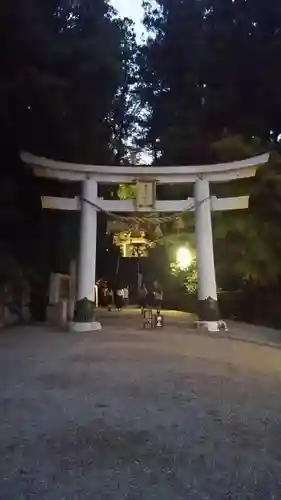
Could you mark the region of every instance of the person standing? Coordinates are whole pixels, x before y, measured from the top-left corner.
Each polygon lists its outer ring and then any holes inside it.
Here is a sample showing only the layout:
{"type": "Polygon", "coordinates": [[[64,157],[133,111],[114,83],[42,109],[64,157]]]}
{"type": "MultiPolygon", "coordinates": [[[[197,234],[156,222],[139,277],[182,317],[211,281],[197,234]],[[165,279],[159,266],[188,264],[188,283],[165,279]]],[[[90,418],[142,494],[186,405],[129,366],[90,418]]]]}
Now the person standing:
{"type": "Polygon", "coordinates": [[[98,301],[101,307],[106,307],[107,305],[107,299],[106,294],[107,284],[105,283],[101,280],[99,280],[98,284],[97,282],[98,290],[98,301]]]}
{"type": "Polygon", "coordinates": [[[117,310],[119,311],[121,310],[123,306],[124,294],[124,289],[120,287],[117,287],[116,292],[116,300],[115,302],[117,310]]]}
{"type": "Polygon", "coordinates": [[[113,292],[109,285],[106,285],[106,287],[104,289],[105,304],[107,307],[108,311],[111,311],[112,306],[113,302],[113,292]]]}
{"type": "Polygon", "coordinates": [[[124,302],[124,306],[127,306],[129,303],[129,287],[127,286],[126,285],[123,289],[123,296],[124,302]]]}
{"type": "Polygon", "coordinates": [[[154,305],[156,309],[156,310],[160,312],[161,308],[162,310],[163,296],[163,291],[160,286],[158,283],[154,291],[154,305]]]}
{"type": "Polygon", "coordinates": [[[139,306],[141,310],[142,314],[147,305],[147,298],[148,292],[146,287],[144,283],[139,289],[138,294],[138,298],[139,306]]]}

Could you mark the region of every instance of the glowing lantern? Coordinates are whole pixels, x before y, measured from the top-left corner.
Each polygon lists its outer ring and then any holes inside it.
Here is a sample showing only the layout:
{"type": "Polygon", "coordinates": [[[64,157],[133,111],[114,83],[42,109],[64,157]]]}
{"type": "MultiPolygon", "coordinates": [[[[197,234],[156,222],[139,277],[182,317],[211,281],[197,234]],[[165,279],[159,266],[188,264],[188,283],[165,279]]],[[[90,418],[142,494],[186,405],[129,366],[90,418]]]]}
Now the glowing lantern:
{"type": "Polygon", "coordinates": [[[176,261],[179,268],[183,270],[188,269],[191,264],[193,260],[193,257],[191,252],[188,247],[179,247],[176,254],[176,261]]]}
{"type": "Polygon", "coordinates": [[[114,244],[120,248],[120,252],[123,258],[132,258],[147,257],[148,253],[148,249],[154,244],[150,241],[144,229],[142,228],[140,223],[136,223],[132,226],[128,222],[118,221],[109,221],[107,227],[107,233],[113,234],[113,238],[114,244]]]}

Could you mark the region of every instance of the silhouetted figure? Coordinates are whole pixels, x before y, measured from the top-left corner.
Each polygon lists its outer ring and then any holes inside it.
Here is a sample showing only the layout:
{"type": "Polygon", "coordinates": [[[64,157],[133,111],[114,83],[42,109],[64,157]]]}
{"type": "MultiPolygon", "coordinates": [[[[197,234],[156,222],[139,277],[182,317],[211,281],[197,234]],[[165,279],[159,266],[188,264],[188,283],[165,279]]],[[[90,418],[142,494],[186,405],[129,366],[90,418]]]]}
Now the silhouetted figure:
{"type": "Polygon", "coordinates": [[[139,289],[138,292],[138,297],[139,307],[140,307],[142,312],[143,312],[147,305],[147,300],[148,292],[146,287],[144,283],[139,289]]]}
{"type": "Polygon", "coordinates": [[[127,306],[129,303],[129,286],[125,286],[123,289],[123,294],[124,306],[127,306]]]}
{"type": "Polygon", "coordinates": [[[155,307],[157,311],[160,311],[162,309],[163,297],[163,292],[160,286],[158,284],[154,291],[154,307],[155,307]]]}
{"type": "Polygon", "coordinates": [[[149,286],[147,294],[147,303],[148,307],[153,308],[154,304],[154,289],[150,286],[149,286]]]}
{"type": "Polygon", "coordinates": [[[111,288],[107,285],[104,289],[104,293],[105,305],[107,307],[108,311],[111,311],[113,302],[113,292],[111,288]]]}
{"type": "Polygon", "coordinates": [[[124,293],[123,288],[119,287],[117,287],[116,292],[116,296],[115,303],[117,310],[121,311],[120,310],[122,309],[124,300],[123,301],[124,295],[124,293]]]}

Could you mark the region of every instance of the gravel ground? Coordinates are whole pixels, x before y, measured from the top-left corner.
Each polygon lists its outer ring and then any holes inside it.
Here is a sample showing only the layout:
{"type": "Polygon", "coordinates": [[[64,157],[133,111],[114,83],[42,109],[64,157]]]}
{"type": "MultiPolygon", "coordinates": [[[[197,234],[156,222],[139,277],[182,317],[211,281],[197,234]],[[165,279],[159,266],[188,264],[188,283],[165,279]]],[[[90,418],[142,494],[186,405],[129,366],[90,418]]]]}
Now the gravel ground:
{"type": "Polygon", "coordinates": [[[1,459],[0,464],[0,500],[43,499],[53,500],[72,499],[110,499],[213,500],[228,499],[262,500],[281,499],[281,482],[281,351],[277,332],[268,340],[268,331],[258,329],[255,343],[254,330],[238,327],[225,337],[218,338],[188,330],[181,319],[170,321],[162,331],[144,331],[139,328],[140,319],[114,316],[110,319],[105,317],[103,331],[92,334],[74,334],[36,327],[9,330],[0,334],[0,422],[1,459]],[[273,337],[277,345],[270,345],[273,337]]]}

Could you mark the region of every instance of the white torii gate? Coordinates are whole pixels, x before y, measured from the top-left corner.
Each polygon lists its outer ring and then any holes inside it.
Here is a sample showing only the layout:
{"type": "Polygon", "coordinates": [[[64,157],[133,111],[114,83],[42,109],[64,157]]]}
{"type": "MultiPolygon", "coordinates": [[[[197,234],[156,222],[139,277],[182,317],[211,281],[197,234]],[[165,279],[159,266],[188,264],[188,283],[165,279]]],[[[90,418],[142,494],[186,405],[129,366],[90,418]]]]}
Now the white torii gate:
{"type": "MultiPolygon", "coordinates": [[[[103,211],[118,212],[136,212],[136,206],[134,200],[105,200],[98,197],[98,183],[104,183],[127,184],[139,182],[154,182],[158,184],[167,184],[190,183],[194,184],[194,197],[183,200],[156,200],[153,208],[154,212],[183,212],[187,210],[195,211],[198,282],[199,324],[211,331],[217,331],[219,327],[219,315],[217,305],[217,293],[214,258],[212,228],[211,211],[221,211],[248,208],[249,197],[219,198],[210,195],[210,182],[225,182],[254,176],[258,167],[268,162],[269,157],[268,153],[240,161],[210,165],[200,166],[107,166],[77,164],[57,161],[35,156],[24,152],[20,155],[24,162],[32,167],[35,175],[41,177],[57,179],[61,181],[73,181],[82,183],[82,196],[70,199],[49,197],[42,197],[43,208],[66,210],[81,210],[80,250],[78,272],[78,287],[77,300],[78,304],[86,300],[94,303],[96,264],[97,216],[98,207],[103,211]]],[[[77,331],[100,329],[100,324],[92,318],[78,318],[72,327],[77,331]]],[[[137,212],[152,212],[151,205],[137,206],[137,212]]]]}

